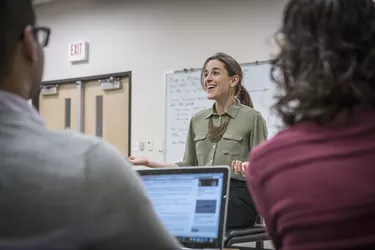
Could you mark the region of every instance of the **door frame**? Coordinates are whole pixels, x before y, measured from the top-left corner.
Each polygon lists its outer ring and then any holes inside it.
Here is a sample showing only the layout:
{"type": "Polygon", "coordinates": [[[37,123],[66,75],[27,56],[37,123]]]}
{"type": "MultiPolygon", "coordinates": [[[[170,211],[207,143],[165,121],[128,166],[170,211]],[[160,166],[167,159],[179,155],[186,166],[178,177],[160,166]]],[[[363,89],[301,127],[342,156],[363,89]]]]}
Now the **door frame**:
{"type": "MultiPolygon", "coordinates": [[[[127,71],[125,72],[121,72],[108,74],[96,75],[92,76],[80,77],[66,79],[47,81],[42,82],[41,84],[41,88],[45,86],[49,86],[53,85],[53,86],[65,84],[69,84],[74,83],[78,81],[82,81],[83,85],[85,82],[102,80],[107,78],[114,77],[125,77],[129,78],[129,105],[128,112],[129,116],[128,137],[128,155],[131,155],[131,137],[132,139],[131,133],[132,115],[131,111],[132,107],[132,75],[131,71],[127,71]]],[[[39,111],[39,95],[32,99],[32,102],[36,109],[39,111]]]]}

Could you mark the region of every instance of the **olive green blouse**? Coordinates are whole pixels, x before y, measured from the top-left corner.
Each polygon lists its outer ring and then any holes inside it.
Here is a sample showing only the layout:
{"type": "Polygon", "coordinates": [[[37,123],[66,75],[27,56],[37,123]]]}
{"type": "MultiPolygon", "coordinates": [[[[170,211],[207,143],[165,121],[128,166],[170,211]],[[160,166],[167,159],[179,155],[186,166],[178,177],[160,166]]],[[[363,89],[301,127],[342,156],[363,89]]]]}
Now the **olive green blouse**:
{"type": "MultiPolygon", "coordinates": [[[[252,148],[267,139],[267,129],[265,121],[260,113],[251,108],[236,102],[222,115],[217,114],[214,107],[198,112],[191,120],[186,145],[184,158],[182,162],[175,163],[179,166],[201,166],[224,165],[231,166],[233,160],[238,160],[244,162],[248,161],[248,155],[252,148]],[[208,138],[208,126],[209,118],[213,117],[214,126],[219,126],[225,121],[228,116],[231,118],[227,128],[221,139],[217,142],[211,142],[208,138]]],[[[244,176],[231,172],[231,178],[244,181],[244,176]]]]}

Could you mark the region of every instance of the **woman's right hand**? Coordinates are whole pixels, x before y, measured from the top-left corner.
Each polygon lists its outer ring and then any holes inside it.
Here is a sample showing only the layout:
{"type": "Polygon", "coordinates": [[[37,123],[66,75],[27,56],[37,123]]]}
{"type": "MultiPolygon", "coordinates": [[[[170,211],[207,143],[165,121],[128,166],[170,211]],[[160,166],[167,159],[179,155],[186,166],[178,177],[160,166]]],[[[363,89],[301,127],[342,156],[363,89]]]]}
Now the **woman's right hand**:
{"type": "Polygon", "coordinates": [[[247,168],[249,167],[249,163],[247,162],[243,162],[236,160],[234,161],[232,161],[232,170],[237,174],[239,174],[243,176],[244,177],[246,177],[247,168]]]}
{"type": "Polygon", "coordinates": [[[131,163],[135,166],[143,166],[150,167],[149,160],[143,157],[139,157],[131,156],[128,158],[131,163]]]}

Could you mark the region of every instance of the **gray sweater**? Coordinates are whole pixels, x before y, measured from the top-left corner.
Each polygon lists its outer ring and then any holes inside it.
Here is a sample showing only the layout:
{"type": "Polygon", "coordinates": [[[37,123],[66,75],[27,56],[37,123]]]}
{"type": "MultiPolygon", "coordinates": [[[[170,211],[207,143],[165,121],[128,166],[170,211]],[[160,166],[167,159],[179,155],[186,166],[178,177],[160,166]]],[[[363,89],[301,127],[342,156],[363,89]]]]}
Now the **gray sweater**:
{"type": "Polygon", "coordinates": [[[121,153],[112,146],[102,140],[70,132],[56,132],[48,130],[40,123],[25,113],[0,109],[0,249],[90,249],[115,250],[119,249],[140,250],[171,250],[180,249],[180,245],[166,230],[158,219],[144,193],[139,177],[121,153]]]}

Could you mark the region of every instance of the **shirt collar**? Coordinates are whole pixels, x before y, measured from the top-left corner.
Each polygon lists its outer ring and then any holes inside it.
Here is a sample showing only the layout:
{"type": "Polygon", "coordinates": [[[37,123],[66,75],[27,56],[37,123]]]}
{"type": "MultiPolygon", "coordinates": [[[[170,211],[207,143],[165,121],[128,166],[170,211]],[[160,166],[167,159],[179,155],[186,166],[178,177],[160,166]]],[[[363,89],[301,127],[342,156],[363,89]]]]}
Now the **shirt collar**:
{"type": "MultiPolygon", "coordinates": [[[[237,115],[239,111],[241,106],[241,102],[240,101],[236,99],[235,103],[228,108],[224,113],[225,114],[226,114],[232,118],[234,119],[237,115]]],[[[214,115],[219,115],[216,112],[215,105],[214,103],[212,107],[209,111],[206,117],[206,119],[209,118],[214,115]]]]}
{"type": "Polygon", "coordinates": [[[37,110],[26,100],[17,95],[13,94],[12,93],[0,90],[0,111],[19,113],[29,117],[31,119],[43,125],[44,125],[44,123],[37,110]]]}

